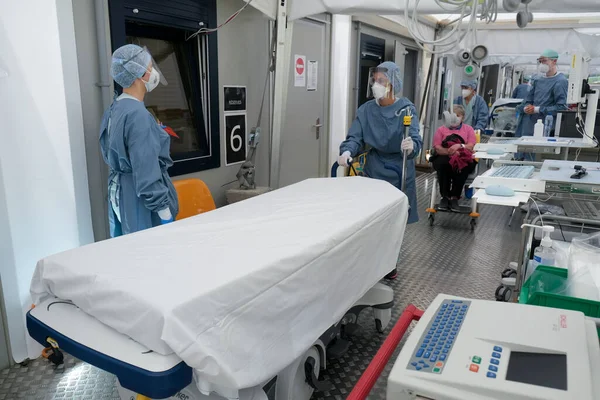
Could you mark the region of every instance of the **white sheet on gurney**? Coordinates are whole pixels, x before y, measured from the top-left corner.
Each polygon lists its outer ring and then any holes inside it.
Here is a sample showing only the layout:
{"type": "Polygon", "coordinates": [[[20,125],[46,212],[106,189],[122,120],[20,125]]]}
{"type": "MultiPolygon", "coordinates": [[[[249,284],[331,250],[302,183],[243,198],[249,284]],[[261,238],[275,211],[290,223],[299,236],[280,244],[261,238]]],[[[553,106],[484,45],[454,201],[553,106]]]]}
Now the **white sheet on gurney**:
{"type": "Polygon", "coordinates": [[[38,264],[31,288],[35,303],[50,295],[72,301],[84,311],[109,326],[161,354],[175,353],[196,371],[197,376],[214,384],[239,389],[258,385],[271,378],[305,351],[361,297],[396,264],[404,233],[409,206],[405,195],[387,182],[363,178],[336,178],[332,179],[312,179],[204,214],[164,226],[82,247],[43,259],[38,264]]]}

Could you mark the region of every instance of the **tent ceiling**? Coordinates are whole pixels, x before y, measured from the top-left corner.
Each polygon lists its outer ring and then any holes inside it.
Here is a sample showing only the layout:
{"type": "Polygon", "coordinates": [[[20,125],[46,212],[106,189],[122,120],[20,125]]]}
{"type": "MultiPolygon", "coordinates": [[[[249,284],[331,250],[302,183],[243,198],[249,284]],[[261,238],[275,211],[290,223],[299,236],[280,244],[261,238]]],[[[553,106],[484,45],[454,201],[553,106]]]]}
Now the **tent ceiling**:
{"type": "MultiPolygon", "coordinates": [[[[287,0],[290,10],[289,16],[291,20],[326,12],[334,14],[347,14],[356,15],[363,14],[394,15],[403,13],[406,2],[405,0],[287,0]]],[[[582,16],[588,13],[599,13],[598,0],[533,0],[529,5],[530,11],[534,12],[534,18],[537,13],[557,13],[562,14],[566,11],[577,12],[582,16]]],[[[275,18],[278,0],[245,0],[271,18],[275,18]]],[[[420,0],[418,12],[422,14],[448,15],[447,11],[438,6],[434,0],[420,0]]],[[[415,2],[411,1],[408,6],[413,10],[415,2]]]]}

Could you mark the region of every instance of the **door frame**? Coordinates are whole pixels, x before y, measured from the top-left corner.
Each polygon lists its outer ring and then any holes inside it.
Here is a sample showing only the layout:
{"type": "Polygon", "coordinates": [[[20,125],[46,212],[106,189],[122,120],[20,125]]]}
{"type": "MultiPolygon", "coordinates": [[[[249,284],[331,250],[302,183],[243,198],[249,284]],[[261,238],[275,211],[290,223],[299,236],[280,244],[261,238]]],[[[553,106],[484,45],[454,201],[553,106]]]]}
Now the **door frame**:
{"type": "MultiPolygon", "coordinates": [[[[324,27],[325,35],[323,54],[324,59],[319,63],[323,62],[323,77],[322,82],[319,82],[319,87],[318,91],[323,94],[323,107],[321,121],[322,126],[320,129],[318,163],[318,177],[328,177],[330,172],[329,159],[330,134],[329,130],[330,112],[329,101],[330,97],[331,51],[331,14],[325,13],[307,17],[294,21],[295,27],[293,34],[296,34],[296,30],[297,22],[303,21],[315,24],[320,24],[324,27]]],[[[274,78],[272,74],[271,81],[271,98],[274,99],[274,78]]],[[[285,85],[289,85],[290,79],[293,79],[293,74],[288,74],[288,81],[285,85]]],[[[292,54],[293,52],[293,36],[289,47],[292,54]]],[[[280,157],[279,162],[279,170],[281,171],[282,161],[280,157]]]]}
{"type": "MultiPolygon", "coordinates": [[[[423,52],[413,40],[398,33],[375,26],[371,25],[367,23],[354,20],[354,26],[356,30],[356,35],[352,43],[351,56],[353,60],[354,77],[350,79],[354,84],[352,95],[352,108],[349,119],[353,120],[357,109],[359,92],[358,88],[360,84],[360,51],[361,35],[364,34],[374,36],[386,40],[386,54],[384,61],[388,58],[392,57],[395,62],[395,50],[398,43],[407,49],[417,51],[417,81],[415,87],[415,106],[418,112],[422,112],[419,108],[423,95],[422,91],[423,87],[422,82],[424,69],[423,64],[423,52]],[[391,49],[392,53],[388,55],[387,52],[391,49]]],[[[405,73],[403,64],[400,68],[403,74],[405,73]]]]}
{"type": "Polygon", "coordinates": [[[324,13],[304,18],[306,20],[318,23],[323,24],[325,29],[325,40],[323,52],[324,56],[324,68],[322,89],[323,93],[323,115],[321,123],[322,126],[319,141],[319,177],[329,177],[330,166],[328,165],[329,159],[330,132],[329,131],[330,112],[329,101],[330,97],[331,51],[331,27],[332,15],[328,13],[324,13]]]}

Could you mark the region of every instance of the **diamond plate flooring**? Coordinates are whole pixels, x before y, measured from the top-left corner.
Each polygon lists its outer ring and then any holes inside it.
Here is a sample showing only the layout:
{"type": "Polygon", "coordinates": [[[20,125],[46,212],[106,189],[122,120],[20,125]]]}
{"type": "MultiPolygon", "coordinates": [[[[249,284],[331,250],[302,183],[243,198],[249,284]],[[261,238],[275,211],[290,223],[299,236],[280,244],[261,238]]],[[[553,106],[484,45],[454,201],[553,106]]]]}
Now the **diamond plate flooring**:
{"type": "MultiPolygon", "coordinates": [[[[424,310],[438,293],[442,293],[480,299],[493,299],[495,290],[499,283],[499,274],[512,261],[516,259],[519,250],[520,230],[516,215],[512,228],[508,226],[509,208],[489,206],[481,206],[481,217],[475,231],[471,233],[468,216],[441,212],[436,218],[434,226],[429,226],[425,210],[429,203],[433,174],[420,174],[417,179],[420,221],[407,227],[398,267],[399,277],[390,284],[395,290],[395,303],[392,321],[385,334],[377,334],[370,310],[363,312],[360,321],[363,330],[355,337],[348,353],[342,359],[330,359],[323,378],[333,383],[335,387],[331,392],[315,393],[313,400],[340,400],[345,399],[377,351],[394,323],[409,302],[424,310]]],[[[0,372],[0,399],[113,400],[119,399],[113,376],[67,356],[66,364],[56,369],[44,360],[35,360],[24,366],[17,366],[0,372]]],[[[370,394],[369,399],[385,399],[386,380],[398,350],[370,394]]]]}

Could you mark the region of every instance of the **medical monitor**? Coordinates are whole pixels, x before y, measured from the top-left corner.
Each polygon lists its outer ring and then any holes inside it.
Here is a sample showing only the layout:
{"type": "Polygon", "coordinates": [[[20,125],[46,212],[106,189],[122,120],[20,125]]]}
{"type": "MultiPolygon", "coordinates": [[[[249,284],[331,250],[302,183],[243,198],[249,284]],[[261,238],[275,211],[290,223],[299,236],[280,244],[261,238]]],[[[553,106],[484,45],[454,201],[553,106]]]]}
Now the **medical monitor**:
{"type": "MultiPolygon", "coordinates": [[[[558,113],[555,128],[555,137],[568,138],[582,138],[582,134],[578,130],[576,126],[577,112],[575,111],[563,111],[558,113]]],[[[596,116],[594,133],[595,139],[600,139],[600,113],[597,112],[596,116]]],[[[584,110],[581,114],[580,126],[585,126],[586,113],[584,110]]]]}

